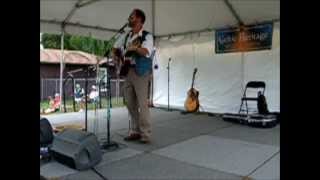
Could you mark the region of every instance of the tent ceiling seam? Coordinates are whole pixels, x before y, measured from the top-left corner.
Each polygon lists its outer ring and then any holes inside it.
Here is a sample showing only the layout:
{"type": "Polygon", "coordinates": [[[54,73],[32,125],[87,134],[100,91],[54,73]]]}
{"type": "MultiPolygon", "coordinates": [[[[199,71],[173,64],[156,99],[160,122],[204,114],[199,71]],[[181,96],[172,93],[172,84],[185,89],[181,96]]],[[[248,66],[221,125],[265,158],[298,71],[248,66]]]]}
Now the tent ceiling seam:
{"type": "Polygon", "coordinates": [[[66,18],[63,21],[61,25],[63,30],[67,24],[68,26],[69,21],[72,17],[74,15],[75,11],[85,6],[89,5],[98,1],[101,1],[99,0],[90,0],[86,2],[82,2],[85,0],[78,0],[75,4],[74,6],[68,14],[66,18]]]}
{"type": "MultiPolygon", "coordinates": [[[[119,30],[108,28],[97,26],[92,26],[79,23],[68,22],[64,25],[71,26],[86,28],[97,30],[112,32],[116,32],[119,30]]],[[[40,22],[45,23],[52,24],[56,24],[60,25],[64,22],[55,20],[50,20],[40,19],[40,22]]]]}
{"type": "Polygon", "coordinates": [[[65,26],[71,18],[72,16],[79,7],[78,7],[80,3],[82,0],[78,0],[75,4],[71,10],[68,14],[67,16],[63,21],[61,25],[62,25],[62,29],[64,29],[65,26]]]}
{"type": "Polygon", "coordinates": [[[204,28],[206,29],[197,30],[182,32],[168,34],[162,35],[157,35],[156,38],[160,38],[164,37],[175,36],[184,35],[196,33],[208,32],[213,31],[217,28],[204,28]]]}
{"type": "MultiPolygon", "coordinates": [[[[204,28],[206,29],[197,30],[182,32],[168,34],[160,35],[155,35],[155,38],[159,38],[172,36],[176,36],[189,34],[196,33],[200,33],[214,31],[221,28],[204,28]]],[[[117,29],[113,29],[104,27],[96,26],[85,25],[80,23],[75,23],[69,22],[65,25],[72,26],[86,28],[97,30],[112,32],[116,32],[118,31],[117,29]]],[[[56,24],[61,25],[62,23],[61,21],[53,20],[40,19],[40,22],[45,23],[52,24],[56,24]]],[[[263,21],[266,22],[280,22],[280,19],[272,19],[274,20],[263,21]]]]}
{"type": "Polygon", "coordinates": [[[224,2],[232,14],[236,19],[239,24],[244,24],[239,15],[236,11],[232,5],[229,1],[230,0],[224,0],[224,2]]]}
{"type": "MultiPolygon", "coordinates": [[[[100,0],[89,0],[89,1],[81,3],[78,4],[79,9],[80,8],[86,6],[87,6],[98,1],[102,1],[100,0]]],[[[82,2],[84,0],[80,1],[82,2]]]]}
{"type": "MultiPolygon", "coordinates": [[[[213,31],[225,28],[226,27],[221,27],[217,28],[206,28],[198,30],[193,30],[184,32],[170,33],[171,34],[157,35],[154,37],[159,38],[174,36],[184,35],[196,33],[210,32],[213,31]]],[[[263,21],[256,23],[258,24],[274,22],[280,22],[280,17],[279,19],[275,19],[263,21]]],[[[232,26],[225,26],[228,27],[234,27],[232,26]]]]}

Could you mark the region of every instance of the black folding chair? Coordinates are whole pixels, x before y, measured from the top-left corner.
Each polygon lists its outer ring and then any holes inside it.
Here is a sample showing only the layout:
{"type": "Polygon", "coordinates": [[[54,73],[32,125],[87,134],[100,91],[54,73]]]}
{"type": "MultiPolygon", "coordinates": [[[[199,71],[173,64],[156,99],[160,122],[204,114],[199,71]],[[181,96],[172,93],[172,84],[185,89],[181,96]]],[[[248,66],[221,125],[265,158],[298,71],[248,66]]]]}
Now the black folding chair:
{"type": "MultiPolygon", "coordinates": [[[[250,101],[254,101],[258,102],[258,95],[259,91],[263,96],[266,88],[265,82],[261,81],[251,81],[247,83],[244,91],[243,96],[241,99],[241,103],[239,111],[239,115],[241,112],[245,112],[248,114],[249,112],[248,103],[246,102],[250,101]],[[250,91],[255,91],[255,93],[251,92],[252,93],[248,93],[248,89],[250,91]],[[245,103],[245,107],[244,105],[245,103]]],[[[258,111],[256,108],[256,112],[258,111]]]]}

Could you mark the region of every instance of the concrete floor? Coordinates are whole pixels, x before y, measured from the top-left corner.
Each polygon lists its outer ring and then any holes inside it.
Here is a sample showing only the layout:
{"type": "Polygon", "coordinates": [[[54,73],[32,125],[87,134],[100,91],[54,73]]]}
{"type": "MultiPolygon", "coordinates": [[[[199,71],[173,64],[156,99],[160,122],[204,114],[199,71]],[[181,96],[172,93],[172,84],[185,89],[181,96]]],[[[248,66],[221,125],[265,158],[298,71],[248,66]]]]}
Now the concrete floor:
{"type": "MultiPolygon", "coordinates": [[[[124,108],[115,108],[111,110],[111,139],[120,144],[120,148],[116,150],[104,153],[103,160],[95,167],[99,172],[109,179],[126,180],[130,179],[135,180],[153,179],[155,180],[178,179],[195,179],[199,180],[204,179],[242,179],[245,177],[258,180],[275,179],[280,179],[280,125],[269,129],[262,129],[239,125],[224,121],[219,117],[202,114],[188,114],[184,115],[177,111],[169,111],[153,108],[151,109],[152,123],[152,144],[147,145],[131,142],[129,143],[122,140],[128,131],[128,111],[124,108]]],[[[91,170],[81,171],[75,170],[53,161],[40,166],[40,174],[46,177],[60,177],[60,179],[73,180],[100,180],[101,178],[91,170]]],[[[106,129],[107,115],[106,110],[100,110],[96,112],[92,111],[88,112],[88,130],[96,133],[99,139],[106,138],[106,129]],[[94,122],[100,126],[94,132],[94,122]]],[[[70,122],[77,123],[84,123],[84,112],[78,113],[71,113],[51,115],[45,115],[53,126],[63,124],[70,122]]]]}

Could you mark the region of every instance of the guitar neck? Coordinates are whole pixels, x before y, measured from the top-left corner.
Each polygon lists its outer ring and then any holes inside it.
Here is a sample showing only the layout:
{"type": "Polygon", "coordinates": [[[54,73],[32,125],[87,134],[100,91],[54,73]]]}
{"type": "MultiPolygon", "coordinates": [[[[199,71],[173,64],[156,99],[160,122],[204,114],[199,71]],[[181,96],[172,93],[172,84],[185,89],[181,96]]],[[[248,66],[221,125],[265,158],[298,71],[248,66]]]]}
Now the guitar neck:
{"type": "Polygon", "coordinates": [[[192,79],[191,90],[193,88],[194,84],[195,77],[196,71],[194,71],[192,79]]]}
{"type": "Polygon", "coordinates": [[[194,75],[193,77],[191,86],[191,90],[193,88],[194,84],[194,75]]]}

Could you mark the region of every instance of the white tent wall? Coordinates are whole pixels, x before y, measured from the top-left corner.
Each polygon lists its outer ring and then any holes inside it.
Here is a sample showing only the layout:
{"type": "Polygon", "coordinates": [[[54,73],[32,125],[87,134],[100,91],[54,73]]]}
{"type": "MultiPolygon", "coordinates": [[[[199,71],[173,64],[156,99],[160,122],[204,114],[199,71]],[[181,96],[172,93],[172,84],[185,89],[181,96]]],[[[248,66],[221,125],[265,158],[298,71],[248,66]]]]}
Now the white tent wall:
{"type": "Polygon", "coordinates": [[[162,41],[159,44],[159,55],[158,55],[159,69],[154,72],[154,105],[160,107],[166,107],[168,102],[167,89],[167,62],[169,57],[171,57],[172,61],[170,69],[170,106],[177,109],[183,109],[184,102],[186,98],[188,89],[190,89],[193,71],[196,66],[198,69],[195,80],[195,88],[200,91],[199,99],[201,103],[202,111],[211,112],[219,112],[232,111],[239,108],[233,104],[237,103],[236,97],[240,96],[238,89],[241,88],[241,56],[237,53],[224,54],[222,55],[214,54],[214,49],[213,32],[200,36],[194,35],[178,42],[162,41]]]}
{"type": "Polygon", "coordinates": [[[272,50],[258,51],[248,52],[244,54],[244,85],[249,81],[260,80],[265,81],[266,85],[265,95],[267,100],[269,111],[280,111],[280,34],[279,23],[274,25],[272,50]]]}
{"type": "Polygon", "coordinates": [[[167,67],[169,57],[173,58],[170,64],[170,83],[169,87],[170,101],[170,106],[176,108],[180,107],[183,103],[185,98],[186,91],[186,87],[190,87],[191,80],[193,69],[193,60],[192,45],[187,43],[191,40],[189,39],[184,39],[178,42],[161,41],[158,45],[158,60],[159,66],[158,70],[154,71],[155,80],[154,81],[154,103],[167,106],[168,98],[168,71],[167,67]]]}
{"type": "Polygon", "coordinates": [[[239,110],[241,99],[245,85],[248,81],[259,80],[266,82],[266,97],[268,102],[268,106],[271,111],[279,111],[280,105],[280,33],[279,24],[275,24],[273,35],[273,45],[272,50],[248,52],[242,54],[238,53],[215,54],[214,49],[214,32],[190,35],[177,42],[172,42],[172,40],[160,40],[158,47],[157,61],[159,65],[159,69],[154,71],[154,93],[153,102],[156,107],[167,107],[168,101],[168,72],[166,68],[170,56],[172,60],[170,67],[170,107],[178,109],[183,109],[187,91],[190,87],[193,70],[196,66],[198,69],[195,82],[195,88],[199,90],[200,94],[199,98],[201,106],[201,111],[217,113],[236,112],[239,110]]]}
{"type": "Polygon", "coordinates": [[[214,54],[214,48],[213,33],[210,33],[206,36],[198,39],[193,42],[195,47],[196,67],[198,67],[199,72],[196,87],[200,92],[199,100],[204,111],[209,112],[223,112],[234,111],[239,108],[236,105],[239,95],[239,89],[241,89],[241,84],[242,74],[240,70],[241,68],[241,56],[239,53],[221,54],[214,54]],[[207,41],[205,42],[198,42],[202,39],[207,41]]]}

